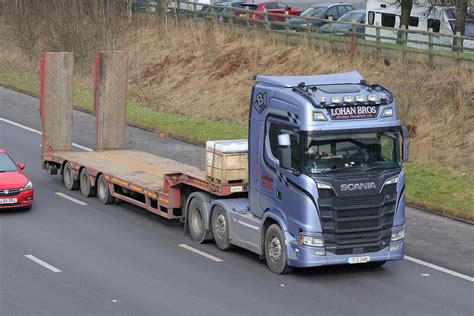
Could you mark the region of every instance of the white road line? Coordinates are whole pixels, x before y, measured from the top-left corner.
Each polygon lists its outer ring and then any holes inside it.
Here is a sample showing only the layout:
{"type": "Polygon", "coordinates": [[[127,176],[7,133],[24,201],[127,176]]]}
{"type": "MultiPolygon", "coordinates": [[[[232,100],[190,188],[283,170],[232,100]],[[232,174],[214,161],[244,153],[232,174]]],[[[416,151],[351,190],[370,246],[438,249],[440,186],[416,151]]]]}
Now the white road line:
{"type": "Polygon", "coordinates": [[[222,262],[223,260],[219,258],[194,248],[185,244],[179,244],[178,246],[188,250],[205,257],[212,260],[216,262],[222,262]]]}
{"type": "MultiPolygon", "coordinates": [[[[2,121],[4,122],[12,125],[40,135],[42,135],[42,132],[18,123],[5,119],[0,117],[0,121],[2,121]]],[[[85,151],[93,151],[92,149],[75,143],[72,143],[72,146],[77,147],[75,148],[81,149],[85,151]]]]}
{"type": "Polygon", "coordinates": [[[404,258],[409,261],[422,265],[441,272],[446,273],[453,276],[472,282],[474,282],[474,277],[472,277],[441,267],[421,260],[408,256],[405,255],[404,258]]]}
{"type": "Polygon", "coordinates": [[[30,254],[31,255],[25,255],[25,257],[42,266],[52,271],[53,272],[57,273],[58,272],[62,272],[61,270],[55,267],[40,259],[30,254]]]}
{"type": "Polygon", "coordinates": [[[86,203],[69,196],[65,194],[60,192],[56,192],[55,194],[71,201],[78,204],[84,206],[89,204],[86,203]]]}

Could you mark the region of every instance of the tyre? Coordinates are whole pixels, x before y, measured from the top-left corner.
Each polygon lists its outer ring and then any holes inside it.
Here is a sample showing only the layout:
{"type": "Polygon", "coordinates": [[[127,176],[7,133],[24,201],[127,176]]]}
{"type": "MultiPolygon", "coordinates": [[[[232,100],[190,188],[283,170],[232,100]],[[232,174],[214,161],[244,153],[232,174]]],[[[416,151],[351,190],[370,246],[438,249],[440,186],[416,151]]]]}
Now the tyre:
{"type": "Polygon", "coordinates": [[[69,163],[70,162],[66,162],[63,172],[62,176],[63,178],[63,182],[66,189],[70,191],[79,189],[79,180],[75,180],[74,177],[74,173],[72,168],[69,163]]]}
{"type": "Polygon", "coordinates": [[[206,236],[206,231],[204,226],[203,207],[202,202],[197,198],[193,198],[189,204],[188,213],[188,224],[191,237],[194,241],[198,243],[202,243],[206,236]]]}
{"type": "Polygon", "coordinates": [[[105,180],[105,177],[101,174],[97,182],[97,196],[99,201],[103,204],[111,204],[115,202],[115,198],[111,195],[108,184],[105,180]]]}
{"type": "Polygon", "coordinates": [[[228,250],[231,246],[229,239],[229,224],[227,215],[225,210],[220,206],[215,206],[212,213],[211,220],[211,227],[213,236],[216,244],[218,248],[222,250],[228,250]]]}
{"type": "Polygon", "coordinates": [[[279,274],[284,274],[292,272],[294,268],[287,266],[287,254],[284,236],[279,225],[275,224],[271,224],[267,230],[265,236],[265,254],[267,265],[272,272],[279,274]]]}
{"type": "Polygon", "coordinates": [[[95,185],[93,188],[91,181],[90,175],[87,172],[85,168],[84,167],[81,171],[80,176],[80,190],[82,195],[86,197],[91,197],[96,196],[97,192],[97,188],[95,185]]]}

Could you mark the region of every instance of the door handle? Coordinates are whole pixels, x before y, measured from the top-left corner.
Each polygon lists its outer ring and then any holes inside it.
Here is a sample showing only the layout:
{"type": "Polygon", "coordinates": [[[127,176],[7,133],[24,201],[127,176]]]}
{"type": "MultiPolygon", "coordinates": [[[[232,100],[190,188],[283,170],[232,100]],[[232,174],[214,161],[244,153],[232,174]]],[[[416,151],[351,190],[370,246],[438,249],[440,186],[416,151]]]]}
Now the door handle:
{"type": "Polygon", "coordinates": [[[282,194],[281,193],[277,188],[276,193],[276,197],[278,200],[282,200],[282,194]]]}

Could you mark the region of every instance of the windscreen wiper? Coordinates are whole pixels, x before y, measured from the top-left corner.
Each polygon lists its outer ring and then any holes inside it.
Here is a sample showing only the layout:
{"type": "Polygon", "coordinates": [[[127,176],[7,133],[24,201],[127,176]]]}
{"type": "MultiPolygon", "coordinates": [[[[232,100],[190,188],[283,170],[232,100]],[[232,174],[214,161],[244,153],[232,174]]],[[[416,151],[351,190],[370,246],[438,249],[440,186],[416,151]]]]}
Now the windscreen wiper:
{"type": "Polygon", "coordinates": [[[391,169],[402,168],[399,166],[388,166],[390,167],[382,166],[375,166],[368,168],[363,171],[367,171],[378,170],[387,169],[391,169]]]}

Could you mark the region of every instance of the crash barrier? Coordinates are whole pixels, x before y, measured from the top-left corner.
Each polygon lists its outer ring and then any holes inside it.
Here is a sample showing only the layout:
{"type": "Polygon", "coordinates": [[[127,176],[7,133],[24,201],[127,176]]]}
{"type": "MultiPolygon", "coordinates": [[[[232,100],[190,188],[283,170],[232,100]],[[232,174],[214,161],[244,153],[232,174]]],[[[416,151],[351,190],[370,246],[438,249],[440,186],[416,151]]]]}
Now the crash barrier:
{"type": "MultiPolygon", "coordinates": [[[[378,25],[371,25],[352,22],[336,21],[331,18],[326,19],[311,17],[295,16],[289,15],[287,11],[283,14],[270,13],[265,11],[253,11],[245,8],[217,5],[205,5],[201,3],[175,0],[171,0],[168,4],[167,10],[169,14],[173,15],[177,18],[189,18],[205,20],[234,27],[249,29],[258,29],[269,33],[280,34],[289,39],[295,37],[308,36],[317,41],[324,41],[335,46],[339,43],[346,43],[355,46],[369,47],[375,50],[377,54],[382,56],[386,51],[395,51],[400,53],[403,60],[409,55],[426,55],[426,63],[433,63],[435,57],[454,60],[460,62],[474,63],[474,38],[472,37],[434,32],[430,29],[425,31],[407,29],[404,25],[399,28],[386,27],[378,25]],[[313,22],[328,24],[324,32],[312,26],[313,22]],[[343,25],[350,25],[349,31],[341,32],[335,28],[334,24],[343,25]],[[289,20],[295,17],[305,19],[304,23],[296,25],[290,23],[289,20]]],[[[156,3],[150,2],[144,11],[156,13],[161,9],[156,3]]]]}

